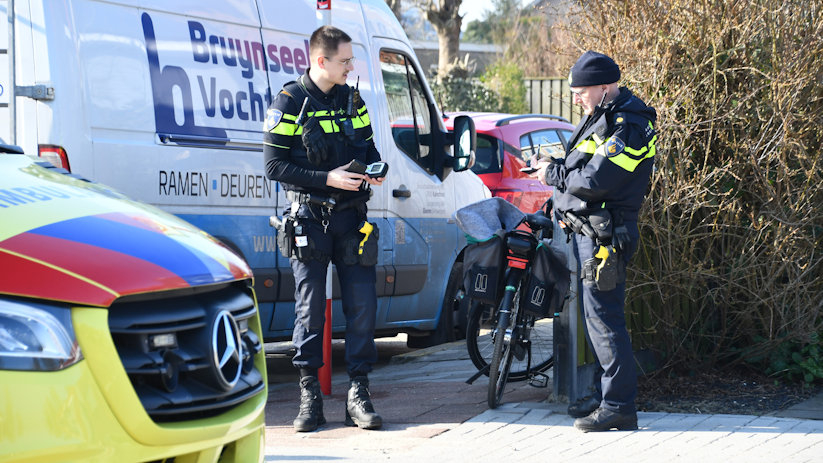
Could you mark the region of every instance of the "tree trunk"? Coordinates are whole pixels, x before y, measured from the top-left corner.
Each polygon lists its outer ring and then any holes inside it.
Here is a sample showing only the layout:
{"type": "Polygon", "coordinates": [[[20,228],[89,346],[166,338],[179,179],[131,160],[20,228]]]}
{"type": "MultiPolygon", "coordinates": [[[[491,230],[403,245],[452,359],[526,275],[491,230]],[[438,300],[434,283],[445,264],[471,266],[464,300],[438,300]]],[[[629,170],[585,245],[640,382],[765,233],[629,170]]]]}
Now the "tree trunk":
{"type": "Polygon", "coordinates": [[[402,13],[401,9],[402,5],[402,0],[385,0],[390,8],[398,20],[402,23],[402,13]]]}
{"type": "Polygon", "coordinates": [[[418,0],[418,4],[425,12],[427,18],[437,32],[439,41],[439,51],[438,74],[443,75],[447,72],[451,64],[453,64],[458,57],[460,32],[462,24],[462,18],[459,14],[459,9],[463,0],[418,0]]]}

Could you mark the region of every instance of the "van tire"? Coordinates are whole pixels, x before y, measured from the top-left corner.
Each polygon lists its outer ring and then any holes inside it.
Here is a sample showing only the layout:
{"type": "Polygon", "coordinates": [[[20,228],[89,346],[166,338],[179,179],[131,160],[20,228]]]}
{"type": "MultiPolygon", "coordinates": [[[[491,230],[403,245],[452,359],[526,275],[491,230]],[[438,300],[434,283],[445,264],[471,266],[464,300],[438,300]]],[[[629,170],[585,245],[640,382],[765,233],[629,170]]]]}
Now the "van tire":
{"type": "Polygon", "coordinates": [[[462,339],[465,335],[467,315],[461,304],[466,298],[458,298],[458,293],[461,289],[462,271],[462,262],[456,262],[452,268],[444,296],[441,313],[435,330],[424,336],[408,336],[407,346],[411,348],[421,348],[433,346],[462,339]],[[461,323],[461,312],[463,322],[461,323]]]}

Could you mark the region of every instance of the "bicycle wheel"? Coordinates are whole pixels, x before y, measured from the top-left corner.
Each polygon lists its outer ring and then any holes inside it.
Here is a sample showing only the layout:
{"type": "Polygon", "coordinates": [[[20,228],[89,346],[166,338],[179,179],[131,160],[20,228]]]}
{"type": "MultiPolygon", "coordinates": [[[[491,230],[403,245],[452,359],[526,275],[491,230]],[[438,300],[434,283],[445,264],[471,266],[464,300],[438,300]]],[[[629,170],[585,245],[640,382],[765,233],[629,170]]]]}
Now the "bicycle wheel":
{"type": "MultiPolygon", "coordinates": [[[[531,374],[548,370],[553,364],[553,327],[551,318],[536,320],[530,316],[526,316],[523,338],[528,340],[531,347],[531,358],[527,354],[523,359],[513,358],[508,381],[522,381],[528,379],[531,374]]],[[[487,369],[491,361],[494,350],[494,346],[491,335],[496,325],[495,310],[490,306],[472,302],[469,312],[466,337],[467,349],[470,358],[478,370],[487,369]]],[[[519,292],[515,299],[515,305],[519,304],[519,292]]]]}
{"type": "Polygon", "coordinates": [[[514,313],[501,313],[498,321],[497,328],[494,338],[494,351],[489,369],[488,404],[490,408],[494,409],[500,404],[507,380],[509,376],[509,372],[514,354],[513,345],[512,341],[517,337],[517,327],[513,322],[516,318],[516,312],[514,313]]]}

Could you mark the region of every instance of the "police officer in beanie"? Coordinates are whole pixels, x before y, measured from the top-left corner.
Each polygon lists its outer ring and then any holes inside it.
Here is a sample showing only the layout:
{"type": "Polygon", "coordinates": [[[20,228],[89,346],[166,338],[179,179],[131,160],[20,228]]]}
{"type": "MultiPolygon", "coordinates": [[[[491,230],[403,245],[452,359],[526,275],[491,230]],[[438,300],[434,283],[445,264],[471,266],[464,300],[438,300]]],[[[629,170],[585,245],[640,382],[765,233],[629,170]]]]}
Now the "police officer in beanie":
{"type": "Polygon", "coordinates": [[[554,186],[553,213],[574,236],[580,273],[583,280],[583,307],[588,335],[600,367],[596,395],[587,397],[569,407],[569,415],[576,417],[575,427],[584,431],[629,430],[637,429],[636,398],[637,385],[635,361],[624,315],[625,269],[637,248],[639,237],[637,222],[639,211],[649,184],[654,162],[656,135],[655,128],[656,112],[624,87],[618,87],[620,68],[609,56],[587,50],[571,68],[569,81],[575,103],[583,107],[584,117],[575,129],[568,143],[565,158],[540,162],[538,175],[544,183],[554,186]]]}
{"type": "Polygon", "coordinates": [[[323,365],[322,334],[325,321],[326,277],[330,260],[336,265],[342,294],[343,311],[346,317],[345,354],[350,382],[346,407],[346,425],[370,429],[380,428],[383,420],[374,410],[370,397],[367,376],[378,357],[375,344],[377,231],[366,219],[366,204],[373,186],[380,186],[384,178],[364,174],[363,167],[381,160],[375,145],[368,113],[357,89],[347,85],[347,76],[354,68],[352,40],[344,31],[331,26],[323,26],[312,33],[309,44],[310,68],[296,81],[287,83],[274,99],[268,111],[264,132],[264,155],[267,178],[281,182],[292,207],[278,227],[278,247],[289,258],[295,281],[296,319],[292,339],[297,352],[292,362],[300,374],[301,402],[293,427],[299,432],[313,431],[325,422],[317,370],[323,365]]]}

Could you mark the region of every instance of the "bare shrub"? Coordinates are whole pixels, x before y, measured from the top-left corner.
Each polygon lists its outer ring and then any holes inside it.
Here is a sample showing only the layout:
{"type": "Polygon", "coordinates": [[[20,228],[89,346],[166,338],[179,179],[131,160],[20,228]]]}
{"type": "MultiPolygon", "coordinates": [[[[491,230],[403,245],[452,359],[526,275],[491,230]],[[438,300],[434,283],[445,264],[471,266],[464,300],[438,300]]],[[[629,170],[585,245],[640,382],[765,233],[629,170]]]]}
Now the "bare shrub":
{"type": "Polygon", "coordinates": [[[823,3],[819,1],[765,0],[583,0],[562,28],[568,35],[575,56],[590,48],[610,55],[622,66],[624,83],[659,111],[656,169],[641,219],[641,247],[630,270],[627,311],[636,347],[650,347],[664,354],[668,366],[695,368],[770,357],[782,342],[817,343],[823,328],[823,169],[820,150],[823,137],[823,3]]]}

